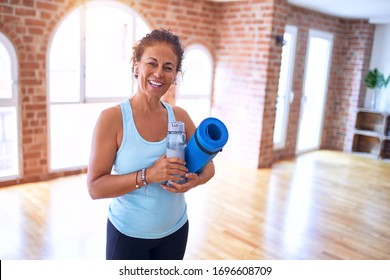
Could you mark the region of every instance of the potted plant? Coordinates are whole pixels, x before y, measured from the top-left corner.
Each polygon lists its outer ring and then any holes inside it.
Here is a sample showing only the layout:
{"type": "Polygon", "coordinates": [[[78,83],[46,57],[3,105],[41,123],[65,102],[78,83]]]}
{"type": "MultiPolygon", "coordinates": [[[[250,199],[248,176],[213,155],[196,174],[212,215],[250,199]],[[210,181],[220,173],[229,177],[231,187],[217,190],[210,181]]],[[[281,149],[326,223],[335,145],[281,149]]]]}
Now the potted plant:
{"type": "Polygon", "coordinates": [[[374,94],[371,103],[371,110],[375,110],[376,106],[376,102],[377,96],[382,88],[386,88],[387,86],[390,82],[390,74],[386,79],[385,76],[376,68],[372,70],[369,70],[367,74],[364,79],[365,84],[367,88],[374,89],[374,94]]]}

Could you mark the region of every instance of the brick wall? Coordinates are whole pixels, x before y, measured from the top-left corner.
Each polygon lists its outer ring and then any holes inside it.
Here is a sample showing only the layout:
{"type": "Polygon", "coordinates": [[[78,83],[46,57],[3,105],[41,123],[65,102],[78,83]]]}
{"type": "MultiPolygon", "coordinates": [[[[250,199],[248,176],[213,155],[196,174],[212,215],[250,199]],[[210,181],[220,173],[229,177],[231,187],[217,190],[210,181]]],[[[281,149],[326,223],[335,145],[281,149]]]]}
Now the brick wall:
{"type": "MultiPolygon", "coordinates": [[[[331,32],[335,34],[334,51],[326,114],[329,117],[324,126],[323,147],[343,150],[347,150],[351,136],[349,132],[353,126],[354,112],[357,106],[362,104],[364,97],[362,86],[362,71],[368,69],[368,61],[370,54],[373,35],[373,27],[365,22],[341,20],[302,9],[286,4],[286,0],[259,0],[219,3],[206,1],[178,0],[120,0],[122,4],[128,6],[144,18],[151,28],[168,27],[181,36],[184,44],[201,43],[207,46],[215,59],[215,76],[212,106],[212,114],[220,118],[227,124],[230,134],[229,142],[221,155],[253,167],[269,167],[275,159],[295,155],[295,150],[304,64],[306,53],[306,38],[309,27],[331,32]],[[282,34],[285,22],[298,26],[298,53],[295,64],[294,85],[295,98],[290,111],[287,145],[286,149],[274,152],[272,148],[272,141],[281,47],[275,44],[275,34],[282,34]]],[[[47,47],[53,31],[63,17],[74,8],[85,2],[80,0],[47,1],[41,0],[0,0],[0,31],[8,37],[16,49],[19,62],[19,99],[21,122],[22,156],[22,178],[12,181],[0,182],[0,186],[9,184],[41,180],[85,171],[85,169],[68,172],[50,173],[48,165],[48,118],[46,67],[47,47]]],[[[174,97],[174,92],[170,92],[170,97],[174,97]]]]}
{"type": "Polygon", "coordinates": [[[272,161],[272,139],[270,140],[269,134],[273,134],[273,124],[268,121],[275,113],[275,102],[277,91],[277,83],[279,72],[281,47],[274,44],[274,19],[275,9],[272,1],[264,0],[245,2],[230,2],[219,6],[218,13],[218,39],[216,49],[217,56],[215,74],[213,114],[222,119],[226,123],[230,133],[229,142],[225,150],[235,160],[244,164],[256,167],[263,165],[269,165],[272,161]]]}
{"type": "Polygon", "coordinates": [[[334,37],[332,59],[329,77],[327,97],[325,108],[325,118],[323,126],[321,148],[350,151],[352,146],[352,140],[357,108],[364,105],[365,88],[363,82],[364,73],[368,70],[375,25],[370,25],[367,21],[353,20],[344,20],[299,8],[290,5],[288,15],[287,24],[298,26],[298,33],[293,84],[294,99],[290,107],[289,121],[287,135],[286,148],[274,152],[274,160],[294,156],[296,148],[303,84],[305,62],[306,56],[307,38],[309,29],[314,29],[332,33],[334,37]]]}
{"type": "Polygon", "coordinates": [[[364,76],[367,72],[369,67],[374,31],[374,26],[369,24],[365,21],[351,20],[353,21],[342,21],[342,26],[339,33],[341,38],[338,39],[340,43],[333,61],[332,82],[332,86],[328,103],[331,104],[331,109],[327,114],[332,121],[327,124],[327,138],[323,139],[324,147],[346,151],[352,151],[353,131],[356,118],[357,107],[363,107],[365,98],[366,88],[364,84],[364,76]]]}

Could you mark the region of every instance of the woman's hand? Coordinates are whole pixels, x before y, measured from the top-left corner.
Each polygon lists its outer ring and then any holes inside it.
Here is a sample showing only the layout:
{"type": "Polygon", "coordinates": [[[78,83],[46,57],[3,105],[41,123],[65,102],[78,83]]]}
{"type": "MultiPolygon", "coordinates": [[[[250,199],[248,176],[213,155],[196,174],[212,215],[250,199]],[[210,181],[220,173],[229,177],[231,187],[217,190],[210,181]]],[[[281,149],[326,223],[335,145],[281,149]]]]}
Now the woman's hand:
{"type": "Polygon", "coordinates": [[[175,157],[171,158],[168,158],[164,155],[158,159],[152,166],[147,168],[146,173],[146,180],[148,183],[157,182],[164,182],[170,180],[179,180],[178,176],[184,177],[188,171],[183,160],[175,157]]]}
{"type": "Polygon", "coordinates": [[[162,182],[161,187],[168,191],[176,193],[184,193],[188,191],[193,188],[206,183],[213,177],[215,172],[214,165],[212,161],[208,163],[201,173],[189,173],[184,161],[178,158],[166,158],[166,155],[162,155],[151,167],[147,168],[146,179],[148,183],[155,182],[162,182]],[[186,177],[187,181],[185,183],[181,184],[174,182],[181,179],[180,177],[186,177]],[[168,186],[164,183],[169,180],[172,181],[172,186],[168,186]]]}
{"type": "Polygon", "coordinates": [[[185,176],[187,180],[185,183],[181,184],[177,183],[173,181],[171,183],[172,186],[168,186],[164,184],[161,184],[161,187],[168,191],[176,193],[184,193],[197,186],[200,184],[199,178],[198,174],[194,173],[186,173],[185,176]]]}

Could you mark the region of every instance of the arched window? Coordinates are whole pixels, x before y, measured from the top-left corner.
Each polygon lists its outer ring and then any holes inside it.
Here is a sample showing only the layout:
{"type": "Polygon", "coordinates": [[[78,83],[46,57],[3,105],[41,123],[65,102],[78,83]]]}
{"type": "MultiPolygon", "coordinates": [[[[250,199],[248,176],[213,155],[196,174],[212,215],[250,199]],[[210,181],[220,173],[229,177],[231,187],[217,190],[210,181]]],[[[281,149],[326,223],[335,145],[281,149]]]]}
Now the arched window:
{"type": "Polygon", "coordinates": [[[0,34],[0,180],[8,179],[19,176],[19,152],[18,117],[18,106],[17,83],[18,79],[17,58],[15,50],[8,38],[1,33],[0,34]]]}
{"type": "Polygon", "coordinates": [[[133,94],[133,81],[130,62],[133,43],[150,31],[145,22],[127,6],[111,1],[97,2],[86,3],[67,15],[58,27],[52,39],[49,49],[49,64],[50,118],[50,168],[54,170],[78,167],[87,165],[93,129],[99,114],[102,110],[119,102],[133,94]]]}
{"type": "Polygon", "coordinates": [[[203,45],[192,45],[187,48],[183,62],[183,78],[179,85],[177,93],[176,102],[177,105],[186,109],[195,123],[195,125],[199,125],[202,120],[210,115],[211,95],[213,75],[213,61],[210,53],[203,45]]]}

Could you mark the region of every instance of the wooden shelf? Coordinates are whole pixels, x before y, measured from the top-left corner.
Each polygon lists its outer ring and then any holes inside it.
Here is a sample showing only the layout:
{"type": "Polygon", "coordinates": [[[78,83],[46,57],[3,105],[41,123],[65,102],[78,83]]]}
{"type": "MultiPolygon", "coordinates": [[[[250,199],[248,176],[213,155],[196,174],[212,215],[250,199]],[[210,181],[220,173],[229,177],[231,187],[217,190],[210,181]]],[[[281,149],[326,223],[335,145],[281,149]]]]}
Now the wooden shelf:
{"type": "Polygon", "coordinates": [[[379,133],[374,131],[365,130],[355,129],[355,134],[358,135],[364,135],[366,136],[379,138],[383,136],[379,133]]]}
{"type": "Polygon", "coordinates": [[[355,127],[358,130],[362,130],[376,132],[381,134],[385,131],[383,131],[384,127],[384,123],[385,117],[380,113],[363,111],[359,111],[361,112],[358,112],[355,127]]]}
{"type": "Polygon", "coordinates": [[[381,152],[381,158],[390,160],[390,139],[386,140],[383,141],[383,146],[381,152]]]}
{"type": "Polygon", "coordinates": [[[352,150],[354,153],[384,160],[385,161],[390,161],[390,113],[382,112],[378,112],[366,109],[359,109],[356,119],[352,150]]]}

